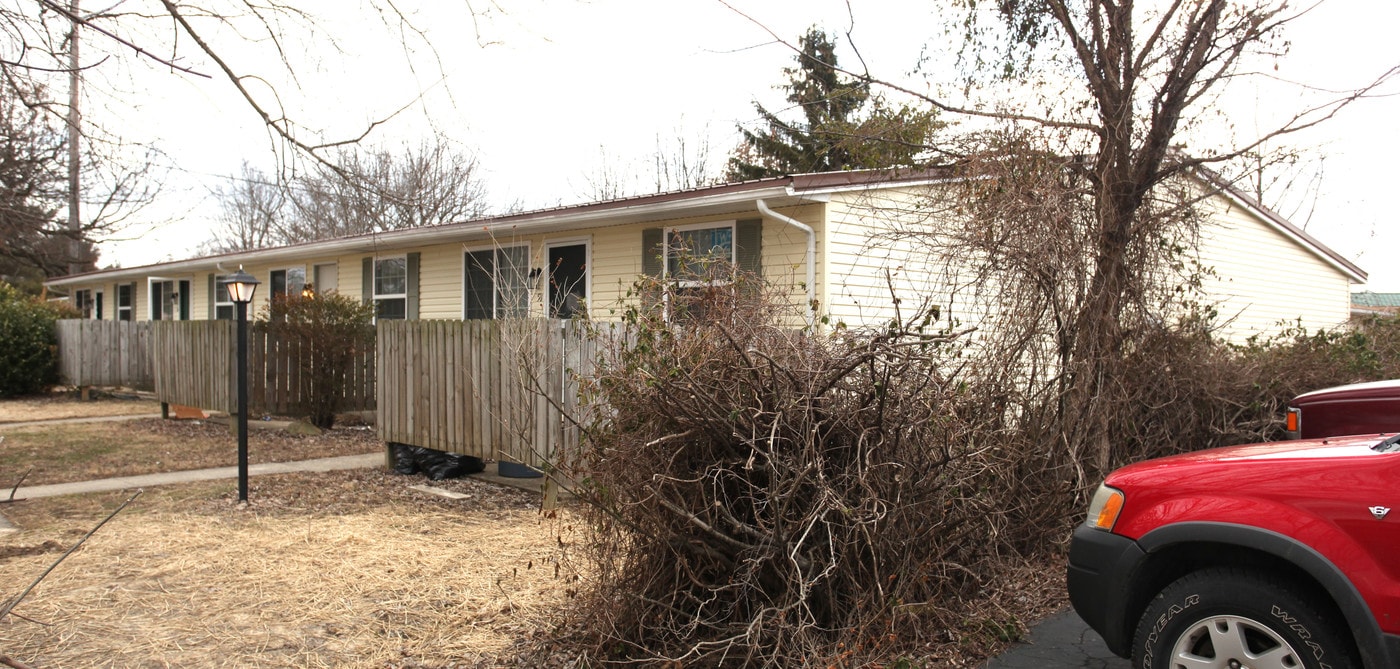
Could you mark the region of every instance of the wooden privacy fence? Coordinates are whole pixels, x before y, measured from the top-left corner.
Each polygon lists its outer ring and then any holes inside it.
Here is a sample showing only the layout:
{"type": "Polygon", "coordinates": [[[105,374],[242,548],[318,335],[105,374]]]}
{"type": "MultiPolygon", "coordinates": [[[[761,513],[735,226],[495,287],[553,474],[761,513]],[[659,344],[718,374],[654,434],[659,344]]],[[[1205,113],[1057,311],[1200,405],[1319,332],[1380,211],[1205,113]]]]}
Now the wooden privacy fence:
{"type": "Polygon", "coordinates": [[[577,374],[590,370],[596,349],[581,324],[570,321],[534,319],[530,320],[415,321],[384,321],[378,325],[378,431],[382,440],[484,458],[518,462],[538,468],[576,451],[578,430],[564,420],[563,411],[576,415],[578,404],[577,374]]]}
{"type": "MultiPolygon", "coordinates": [[[[225,320],[208,321],[159,321],[151,323],[151,343],[155,392],[159,401],[233,413],[236,409],[236,322],[225,320]]],[[[250,327],[248,335],[249,414],[306,415],[300,361],[315,351],[270,335],[263,327],[250,327]]],[[[354,362],[346,379],[339,409],[343,411],[373,410],[374,406],[374,351],[370,348],[354,362]]]]}
{"type": "Polygon", "coordinates": [[[62,319],[56,323],[59,358],[59,374],[62,383],[74,386],[121,386],[144,390],[153,389],[153,373],[149,342],[150,322],[88,320],[84,319],[62,319]]]}
{"type": "MultiPolygon", "coordinates": [[[[209,321],[156,321],[151,323],[151,339],[155,392],[159,401],[213,410],[228,411],[235,408],[235,364],[236,324],[230,320],[209,321]]],[[[250,377],[257,378],[251,371],[254,367],[250,364],[250,377]]]]}

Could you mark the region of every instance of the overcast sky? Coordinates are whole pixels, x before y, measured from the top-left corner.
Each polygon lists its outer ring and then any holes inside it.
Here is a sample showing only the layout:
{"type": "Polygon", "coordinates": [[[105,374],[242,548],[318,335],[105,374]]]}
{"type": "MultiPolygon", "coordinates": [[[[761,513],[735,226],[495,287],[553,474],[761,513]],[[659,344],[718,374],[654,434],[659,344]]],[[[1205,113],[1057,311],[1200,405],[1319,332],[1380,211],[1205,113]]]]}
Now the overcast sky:
{"type": "MultiPolygon", "coordinates": [[[[922,53],[937,53],[940,43],[930,3],[817,0],[627,0],[498,0],[499,10],[473,20],[462,3],[431,2],[416,19],[432,48],[413,38],[405,48],[358,2],[323,0],[298,4],[324,10],[321,37],[284,43],[298,80],[272,79],[278,99],[305,127],[330,139],[358,135],[366,123],[399,113],[372,136],[387,143],[441,133],[478,155],[492,200],[499,207],[517,203],[528,209],[584,201],[590,176],[603,168],[644,173],[658,143],[682,134],[694,146],[707,139],[716,172],[737,140],[735,124],[753,121],[752,100],[781,109],[782,68],[792,65],[793,55],[757,23],[792,41],[813,24],[840,35],[842,64],[858,63],[851,41],[873,75],[906,81],[922,53]]],[[[129,266],[187,257],[212,234],[218,210],[209,194],[245,160],[269,170],[276,164],[275,143],[225,80],[177,75],[151,67],[128,67],[92,74],[90,121],[117,125],[128,139],[155,142],[170,169],[161,203],[145,217],[174,221],[159,227],[137,224],[126,233],[130,240],[102,243],[102,263],[129,266]],[[101,87],[120,91],[102,98],[101,87]]],[[[1389,258],[1400,243],[1400,226],[1392,225],[1393,159],[1400,151],[1400,99],[1389,97],[1360,103],[1323,128],[1294,139],[1318,160],[1320,180],[1281,212],[1371,274],[1370,290],[1400,291],[1400,271],[1389,258]]],[[[1330,0],[1301,20],[1289,34],[1293,48],[1277,69],[1278,78],[1336,88],[1359,85],[1400,61],[1400,43],[1392,34],[1400,9],[1383,0],[1330,0]]],[[[1298,105],[1298,89],[1287,86],[1233,95],[1228,116],[1238,127],[1263,126],[1277,111],[1298,105]]],[[[278,71],[265,50],[225,49],[237,65],[270,77],[278,71]]],[[[196,68],[213,74],[213,65],[195,61],[196,68]]]]}

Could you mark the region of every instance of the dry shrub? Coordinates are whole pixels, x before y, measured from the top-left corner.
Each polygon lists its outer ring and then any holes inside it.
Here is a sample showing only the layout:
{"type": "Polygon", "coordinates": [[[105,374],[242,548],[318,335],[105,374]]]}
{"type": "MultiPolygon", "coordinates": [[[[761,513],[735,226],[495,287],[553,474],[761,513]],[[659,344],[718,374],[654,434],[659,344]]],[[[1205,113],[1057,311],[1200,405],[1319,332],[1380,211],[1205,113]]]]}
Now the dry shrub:
{"type": "MultiPolygon", "coordinates": [[[[594,333],[604,342],[594,377],[583,383],[601,417],[585,425],[586,440],[573,470],[593,533],[586,546],[598,580],[574,613],[588,629],[581,655],[601,663],[692,666],[857,666],[936,657],[961,631],[990,625],[1003,640],[1018,633],[999,583],[1018,565],[1052,563],[1082,513],[1086,480],[1099,481],[1095,453],[1074,450],[1067,435],[1077,414],[1066,410],[1063,376],[1027,376],[1016,352],[983,343],[970,347],[927,314],[874,331],[814,333],[749,280],[682,289],[655,283],[637,287],[643,306],[626,309],[618,329],[594,333]]],[[[1114,466],[1170,453],[1278,437],[1283,403],[1306,390],[1394,374],[1400,321],[1372,322],[1355,331],[1308,333],[1297,328],[1240,347],[1213,338],[1207,320],[1185,317],[1174,325],[1138,328],[1128,336],[1109,385],[1114,466]]]]}
{"type": "MultiPolygon", "coordinates": [[[[595,533],[592,547],[601,583],[584,614],[596,632],[592,656],[622,662],[679,662],[687,666],[800,666],[829,660],[850,664],[903,652],[960,623],[956,602],[974,595],[994,568],[1000,530],[997,495],[968,394],[939,370],[938,358],[956,338],[932,331],[930,320],[869,333],[816,334],[799,328],[747,281],[739,285],[674,293],[651,308],[630,309],[599,363],[594,391],[610,408],[608,420],[592,427],[579,467],[595,533]],[[668,323],[662,311],[683,314],[668,323]]],[[[640,292],[656,295],[663,287],[652,286],[640,292]]]]}
{"type": "Polygon", "coordinates": [[[1349,329],[1308,331],[1297,325],[1282,328],[1277,335],[1256,338],[1243,345],[1231,346],[1214,339],[1203,322],[1188,319],[1177,327],[1156,329],[1137,337],[1123,363],[1122,400],[1114,420],[1115,442],[1120,445],[1117,466],[1142,459],[1219,446],[1282,439],[1285,408],[1289,400],[1302,393],[1332,386],[1400,376],[1400,361],[1395,354],[1400,338],[1400,318],[1370,318],[1349,329]]]}

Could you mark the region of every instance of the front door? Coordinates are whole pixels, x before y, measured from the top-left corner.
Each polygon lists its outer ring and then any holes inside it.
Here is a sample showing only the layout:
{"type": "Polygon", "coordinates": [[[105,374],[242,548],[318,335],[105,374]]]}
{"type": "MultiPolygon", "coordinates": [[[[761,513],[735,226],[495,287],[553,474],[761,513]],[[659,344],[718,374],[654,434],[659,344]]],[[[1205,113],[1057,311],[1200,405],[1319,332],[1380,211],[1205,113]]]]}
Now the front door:
{"type": "Polygon", "coordinates": [[[549,314],[551,318],[571,318],[582,312],[587,295],[587,243],[549,246],[548,251],[549,280],[548,285],[549,314]]]}

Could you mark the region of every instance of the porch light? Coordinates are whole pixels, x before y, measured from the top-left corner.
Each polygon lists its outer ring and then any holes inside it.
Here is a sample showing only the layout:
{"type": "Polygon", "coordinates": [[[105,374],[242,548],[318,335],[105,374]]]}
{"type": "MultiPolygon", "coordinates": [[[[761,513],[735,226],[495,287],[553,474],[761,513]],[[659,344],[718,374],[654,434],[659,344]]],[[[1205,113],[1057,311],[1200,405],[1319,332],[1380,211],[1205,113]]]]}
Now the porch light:
{"type": "Polygon", "coordinates": [[[256,278],[249,274],[240,266],[237,272],[229,276],[226,280],[228,293],[232,302],[246,305],[252,301],[257,287],[260,283],[256,278]]]}
{"type": "Polygon", "coordinates": [[[236,305],[237,327],[237,365],[236,372],[238,443],[238,500],[246,503],[248,495],[248,448],[247,444],[248,380],[247,306],[253,299],[259,281],[240,267],[238,271],[227,279],[228,292],[231,299],[236,305]]]}

